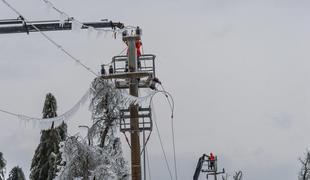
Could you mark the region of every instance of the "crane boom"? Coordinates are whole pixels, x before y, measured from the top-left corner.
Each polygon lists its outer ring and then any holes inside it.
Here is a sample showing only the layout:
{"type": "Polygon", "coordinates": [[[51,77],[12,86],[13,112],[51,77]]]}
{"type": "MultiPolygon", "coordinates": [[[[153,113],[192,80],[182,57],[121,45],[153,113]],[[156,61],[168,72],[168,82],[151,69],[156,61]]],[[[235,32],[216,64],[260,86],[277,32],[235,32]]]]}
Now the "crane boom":
{"type": "MultiPolygon", "coordinates": [[[[59,20],[37,21],[33,21],[25,22],[24,20],[20,19],[10,19],[8,20],[0,20],[0,34],[24,33],[35,32],[37,32],[37,28],[41,31],[55,31],[72,30],[72,20],[66,20],[64,24],[61,25],[61,23],[59,20]],[[35,26],[36,28],[32,27],[35,26]]],[[[124,24],[119,22],[106,21],[103,21],[99,22],[84,22],[82,27],[80,28],[84,29],[88,28],[90,26],[96,28],[110,28],[115,29],[117,28],[122,29],[124,28],[124,24]]]]}

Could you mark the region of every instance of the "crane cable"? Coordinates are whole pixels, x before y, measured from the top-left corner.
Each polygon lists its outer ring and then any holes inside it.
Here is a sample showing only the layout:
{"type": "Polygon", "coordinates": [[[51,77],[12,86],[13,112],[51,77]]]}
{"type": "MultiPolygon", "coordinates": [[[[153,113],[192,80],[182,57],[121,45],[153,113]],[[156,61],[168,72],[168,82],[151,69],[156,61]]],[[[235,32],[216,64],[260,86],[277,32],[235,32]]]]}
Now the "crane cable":
{"type": "MultiPolygon", "coordinates": [[[[50,42],[63,52],[65,54],[88,71],[92,74],[96,76],[99,76],[93,70],[84,64],[77,58],[70,53],[59,44],[55,41],[49,36],[45,33],[43,32],[33,24],[31,23],[27,23],[29,24],[44,37],[50,42]]],[[[2,2],[18,15],[18,16],[23,18],[24,23],[30,22],[24,17],[24,16],[11,5],[5,0],[2,0],[2,2]]]]}

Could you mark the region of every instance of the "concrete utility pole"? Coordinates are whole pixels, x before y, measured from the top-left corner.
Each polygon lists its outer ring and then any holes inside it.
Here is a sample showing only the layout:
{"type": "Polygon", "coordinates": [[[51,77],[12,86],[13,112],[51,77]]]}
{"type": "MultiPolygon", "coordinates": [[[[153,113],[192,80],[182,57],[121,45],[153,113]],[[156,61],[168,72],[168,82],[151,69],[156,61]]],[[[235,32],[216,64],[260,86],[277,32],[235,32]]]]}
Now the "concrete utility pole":
{"type": "MultiPolygon", "coordinates": [[[[140,152],[139,123],[139,116],[138,111],[139,113],[138,105],[130,105],[129,110],[130,108],[130,122],[131,134],[130,132],[131,140],[131,162],[132,176],[132,180],[141,180],[141,165],[140,152]]],[[[140,35],[137,35],[133,36],[128,36],[124,37],[125,42],[127,42],[128,46],[128,60],[129,72],[136,72],[137,70],[137,63],[136,44],[135,46],[136,41],[140,40],[140,35]]],[[[139,83],[137,78],[133,78],[130,80],[129,89],[129,93],[130,95],[138,97],[139,96],[138,91],[138,83],[139,83]]]]}

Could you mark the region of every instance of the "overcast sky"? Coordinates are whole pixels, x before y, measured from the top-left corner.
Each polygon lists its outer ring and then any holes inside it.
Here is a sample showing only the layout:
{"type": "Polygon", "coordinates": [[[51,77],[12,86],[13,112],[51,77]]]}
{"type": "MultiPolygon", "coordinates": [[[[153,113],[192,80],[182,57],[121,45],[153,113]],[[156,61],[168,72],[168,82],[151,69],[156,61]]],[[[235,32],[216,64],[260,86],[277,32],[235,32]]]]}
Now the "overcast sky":
{"type": "MultiPolygon", "coordinates": [[[[76,0],[54,1],[56,6],[77,19],[83,21],[97,21],[101,19],[108,19],[142,27],[144,51],[157,55],[157,74],[167,90],[173,94],[176,103],[175,120],[177,154],[180,180],[191,180],[198,158],[204,153],[214,152],[219,157],[219,166],[225,168],[230,174],[236,170],[244,170],[244,178],[251,180],[289,180],[296,179],[299,168],[298,159],[310,145],[309,140],[310,77],[310,34],[310,0],[168,0],[144,1],[116,0],[112,1],[96,0],[89,1],[76,0]]],[[[29,34],[0,35],[0,108],[40,118],[46,92],[51,92],[57,97],[60,114],[72,107],[88,88],[94,77],[67,57],[37,33],[29,34]]],[[[16,118],[0,113],[1,124],[0,129],[0,149],[8,163],[8,172],[14,165],[20,165],[28,177],[31,160],[40,137],[40,130],[19,122],[16,118]]],[[[99,71],[101,63],[107,63],[125,47],[120,38],[114,39],[110,35],[98,37],[85,31],[77,32],[50,32],[48,34],[93,69],[99,71]]],[[[45,4],[40,0],[7,0],[27,18],[33,20],[59,19],[57,12],[47,10],[45,4]]],[[[169,108],[163,97],[158,97],[155,103],[157,119],[171,163],[172,156],[169,108]]],[[[155,131],[149,145],[152,179],[169,179],[162,156],[156,133],[155,131]]],[[[69,131],[71,135],[79,132],[78,125],[91,123],[90,116],[86,105],[69,123],[69,131]]],[[[18,17],[0,2],[0,20],[18,17]]],[[[128,148],[124,142],[124,149],[128,152],[128,148]]]]}

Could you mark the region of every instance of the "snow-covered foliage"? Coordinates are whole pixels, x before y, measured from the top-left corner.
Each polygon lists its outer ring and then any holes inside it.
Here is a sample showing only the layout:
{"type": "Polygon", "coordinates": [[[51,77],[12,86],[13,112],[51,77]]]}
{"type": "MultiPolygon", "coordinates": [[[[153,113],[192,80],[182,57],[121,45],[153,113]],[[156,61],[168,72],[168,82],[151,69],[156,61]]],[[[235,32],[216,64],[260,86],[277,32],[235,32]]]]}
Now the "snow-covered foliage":
{"type": "Polygon", "coordinates": [[[25,176],[22,170],[23,169],[17,166],[16,166],[10,171],[9,176],[10,177],[6,180],[26,180],[25,176]]]}
{"type": "Polygon", "coordinates": [[[301,169],[299,173],[298,180],[310,180],[310,152],[308,152],[310,151],[306,152],[305,156],[302,160],[302,158],[299,158],[299,160],[301,164],[301,169]]]}
{"type": "Polygon", "coordinates": [[[50,93],[49,92],[46,96],[46,97],[43,109],[43,118],[52,118],[57,116],[57,102],[55,97],[50,93]]]}
{"type": "Polygon", "coordinates": [[[233,179],[236,180],[242,180],[243,176],[243,175],[242,171],[239,171],[235,172],[235,175],[233,175],[233,179]]]}
{"type": "Polygon", "coordinates": [[[109,143],[109,137],[114,136],[113,133],[116,128],[118,118],[119,120],[121,106],[122,104],[121,99],[121,95],[115,89],[114,84],[106,80],[100,78],[96,78],[93,82],[91,88],[92,98],[90,106],[90,110],[92,111],[92,115],[93,125],[89,131],[89,135],[94,138],[99,139],[99,147],[104,147],[105,143],[109,143]]]}
{"type": "MultiPolygon", "coordinates": [[[[50,129],[41,131],[41,135],[40,142],[35,152],[32,160],[31,167],[30,180],[37,180],[42,179],[47,180],[51,180],[56,177],[56,174],[59,170],[57,166],[59,166],[61,161],[61,155],[59,151],[59,142],[64,141],[67,135],[67,126],[64,122],[58,127],[54,128],[54,124],[53,123],[50,129]]],[[[46,97],[43,110],[43,122],[45,118],[53,118],[57,116],[56,110],[57,110],[56,98],[52,94],[48,93],[46,97]]]]}
{"type": "Polygon", "coordinates": [[[6,161],[3,156],[3,154],[4,153],[0,152],[0,180],[4,180],[4,176],[5,172],[6,161]]]}
{"type": "Polygon", "coordinates": [[[109,180],[107,179],[116,180],[124,180],[128,178],[128,170],[126,161],[123,157],[120,140],[119,138],[116,138],[103,148],[96,146],[90,146],[84,141],[76,137],[70,137],[63,143],[61,149],[63,162],[65,163],[56,179],[61,180],[65,180],[69,179],[80,178],[84,180],[92,179],[101,180],[109,180]]]}
{"type": "MultiPolygon", "coordinates": [[[[239,171],[235,171],[234,175],[232,175],[232,178],[234,180],[242,180],[243,178],[243,173],[240,169],[239,171]]],[[[224,175],[222,175],[222,180],[230,180],[231,179],[230,177],[229,179],[230,175],[226,173],[224,177],[224,175]]]]}
{"type": "MultiPolygon", "coordinates": [[[[61,161],[61,155],[59,151],[59,143],[63,140],[60,134],[64,137],[65,137],[66,133],[64,132],[59,132],[62,131],[62,127],[58,127],[57,129],[53,128],[48,130],[44,130],[41,132],[41,136],[40,143],[37,148],[35,152],[34,156],[32,160],[31,169],[30,179],[34,180],[41,179],[51,180],[55,177],[57,172],[58,172],[57,165],[59,165],[61,161]]],[[[63,126],[66,127],[65,123],[63,126]]]]}
{"type": "Polygon", "coordinates": [[[88,139],[90,140],[90,144],[81,138],[77,137],[69,137],[61,146],[62,157],[64,166],[61,166],[61,170],[56,179],[62,180],[71,179],[77,179],[75,178],[86,180],[90,179],[93,180],[124,180],[128,178],[129,171],[127,163],[123,156],[120,139],[117,137],[116,128],[120,113],[120,109],[124,106],[125,99],[120,91],[115,89],[114,84],[110,81],[98,77],[93,82],[91,86],[91,91],[92,97],[90,107],[92,114],[92,118],[93,124],[88,133],[88,139]]]}

